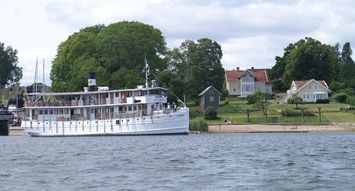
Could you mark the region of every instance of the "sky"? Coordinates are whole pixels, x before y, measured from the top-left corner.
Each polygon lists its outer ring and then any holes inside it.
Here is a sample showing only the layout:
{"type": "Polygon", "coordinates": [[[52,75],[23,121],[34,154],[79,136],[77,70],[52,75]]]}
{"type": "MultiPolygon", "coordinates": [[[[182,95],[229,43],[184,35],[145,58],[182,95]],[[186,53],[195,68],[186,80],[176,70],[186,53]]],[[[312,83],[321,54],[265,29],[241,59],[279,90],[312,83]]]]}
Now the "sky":
{"type": "Polygon", "coordinates": [[[253,67],[258,68],[271,68],[275,63],[275,56],[282,56],[284,47],[306,37],[312,37],[324,43],[332,45],[339,43],[343,45],[346,41],[355,44],[355,13],[354,9],[355,1],[349,0],[216,0],[35,0],[31,1],[25,0],[0,0],[0,42],[12,47],[18,50],[18,65],[23,68],[23,77],[21,81],[21,85],[29,85],[34,82],[36,61],[38,59],[39,67],[38,82],[50,83],[50,75],[51,63],[56,55],[58,45],[63,42],[72,34],[83,28],[98,24],[109,24],[122,21],[139,21],[161,30],[169,48],[179,47],[184,40],[197,40],[203,38],[209,38],[217,42],[221,45],[223,53],[222,63],[224,68],[229,70],[238,67],[245,69],[253,67]],[[45,66],[45,71],[43,74],[43,61],[45,66]]]}

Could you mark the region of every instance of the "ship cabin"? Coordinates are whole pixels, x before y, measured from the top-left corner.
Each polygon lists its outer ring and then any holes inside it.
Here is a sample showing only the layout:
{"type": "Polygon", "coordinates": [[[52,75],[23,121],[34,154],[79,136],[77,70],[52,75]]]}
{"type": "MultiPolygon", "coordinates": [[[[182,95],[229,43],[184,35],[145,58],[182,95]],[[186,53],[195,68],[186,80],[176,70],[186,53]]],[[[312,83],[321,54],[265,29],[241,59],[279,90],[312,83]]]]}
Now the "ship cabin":
{"type": "Polygon", "coordinates": [[[25,105],[24,120],[30,121],[34,120],[43,121],[69,121],[74,120],[78,121],[85,120],[93,120],[119,118],[141,117],[154,115],[156,114],[170,112],[176,109],[175,103],[171,108],[167,103],[166,89],[159,87],[151,87],[139,86],[135,89],[111,90],[107,87],[98,87],[97,91],[88,91],[86,87],[83,92],[43,93],[29,93],[25,101],[25,105]]]}

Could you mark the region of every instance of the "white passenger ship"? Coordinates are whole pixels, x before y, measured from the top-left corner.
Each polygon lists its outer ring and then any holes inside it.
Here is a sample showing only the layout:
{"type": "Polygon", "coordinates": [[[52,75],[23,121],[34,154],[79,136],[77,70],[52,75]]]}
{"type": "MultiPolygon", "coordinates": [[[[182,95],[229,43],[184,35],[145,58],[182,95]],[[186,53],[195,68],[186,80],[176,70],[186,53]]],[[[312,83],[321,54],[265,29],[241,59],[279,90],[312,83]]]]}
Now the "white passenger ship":
{"type": "Polygon", "coordinates": [[[170,134],[187,134],[189,126],[189,110],[181,100],[178,107],[174,104],[168,104],[167,101],[166,89],[155,85],[154,80],[149,87],[147,81],[145,86],[139,86],[135,89],[113,90],[109,90],[108,87],[99,87],[96,91],[96,81],[91,73],[91,80],[89,76],[89,86],[82,92],[44,93],[29,93],[25,102],[24,113],[23,119],[21,125],[30,136],[73,136],[118,135],[147,135],[170,134]]]}

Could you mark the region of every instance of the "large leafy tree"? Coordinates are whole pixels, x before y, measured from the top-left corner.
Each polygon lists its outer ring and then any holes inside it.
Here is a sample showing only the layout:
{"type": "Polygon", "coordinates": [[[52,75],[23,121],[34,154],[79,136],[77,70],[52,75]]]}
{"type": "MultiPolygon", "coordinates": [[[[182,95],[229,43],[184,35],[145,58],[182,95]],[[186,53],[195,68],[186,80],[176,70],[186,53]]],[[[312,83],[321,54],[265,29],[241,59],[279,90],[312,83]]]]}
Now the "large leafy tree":
{"type": "Polygon", "coordinates": [[[276,64],[273,66],[271,72],[270,70],[270,75],[273,80],[272,82],[273,84],[273,91],[279,92],[283,92],[287,90],[289,85],[287,80],[286,79],[285,75],[285,71],[287,63],[287,58],[291,52],[295,47],[294,48],[294,44],[290,44],[284,49],[284,53],[282,57],[278,56],[275,57],[276,64]]]}
{"type": "Polygon", "coordinates": [[[352,51],[351,46],[349,42],[348,42],[344,44],[340,55],[340,82],[345,86],[349,88],[355,88],[355,75],[354,77],[355,71],[355,64],[351,56],[352,55],[352,51]]]}
{"type": "Polygon", "coordinates": [[[196,42],[188,40],[182,43],[179,49],[175,49],[172,57],[175,58],[170,61],[170,68],[175,69],[177,74],[181,79],[185,85],[185,93],[191,98],[197,98],[198,95],[202,90],[211,85],[221,92],[222,92],[224,81],[224,70],[221,63],[222,54],[222,50],[220,45],[215,41],[211,40],[207,38],[203,38],[196,41],[196,42]]]}
{"type": "Polygon", "coordinates": [[[144,66],[144,60],[146,56],[152,71],[166,69],[166,61],[162,58],[166,53],[166,43],[162,34],[159,30],[149,25],[138,22],[127,22],[125,21],[112,24],[107,26],[99,25],[85,28],[73,34],[64,42],[59,45],[57,55],[52,64],[51,78],[52,82],[52,89],[55,91],[72,91],[79,90],[86,85],[88,72],[96,72],[97,80],[97,85],[102,85],[109,86],[113,88],[131,88],[138,84],[144,84],[144,77],[141,73],[144,66]]]}
{"type": "Polygon", "coordinates": [[[283,83],[288,86],[292,80],[307,80],[309,79],[324,80],[329,83],[338,80],[339,66],[339,62],[338,55],[334,47],[320,42],[312,38],[306,38],[300,40],[293,44],[290,44],[285,50],[283,57],[276,57],[276,64],[273,68],[273,77],[279,78],[283,79],[283,83]]]}
{"type": "Polygon", "coordinates": [[[22,68],[17,65],[18,61],[17,52],[17,50],[9,46],[5,48],[5,44],[0,42],[0,85],[2,86],[7,85],[11,83],[18,82],[22,77],[22,68]]]}

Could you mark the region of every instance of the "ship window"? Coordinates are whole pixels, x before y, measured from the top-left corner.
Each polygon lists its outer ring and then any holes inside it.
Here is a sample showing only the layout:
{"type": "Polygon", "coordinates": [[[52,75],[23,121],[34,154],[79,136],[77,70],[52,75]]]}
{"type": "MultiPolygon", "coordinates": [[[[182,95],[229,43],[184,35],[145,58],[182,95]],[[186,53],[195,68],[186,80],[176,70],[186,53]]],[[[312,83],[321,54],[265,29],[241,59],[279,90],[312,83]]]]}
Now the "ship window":
{"type": "Polygon", "coordinates": [[[39,115],[42,115],[43,114],[43,110],[39,110],[39,115]]]}
{"type": "Polygon", "coordinates": [[[52,115],[53,115],[53,110],[49,110],[49,114],[52,115]]]}
{"type": "Polygon", "coordinates": [[[58,110],[54,110],[54,114],[58,114],[58,110]]]}
{"type": "Polygon", "coordinates": [[[61,114],[63,114],[63,110],[61,108],[58,113],[61,114]]]}
{"type": "Polygon", "coordinates": [[[119,125],[120,123],[120,121],[118,120],[116,120],[116,125],[119,125]]]}
{"type": "Polygon", "coordinates": [[[48,110],[44,110],[44,114],[47,115],[48,115],[48,110]]]}
{"type": "Polygon", "coordinates": [[[132,111],[132,106],[128,106],[128,111],[132,111]]]}

